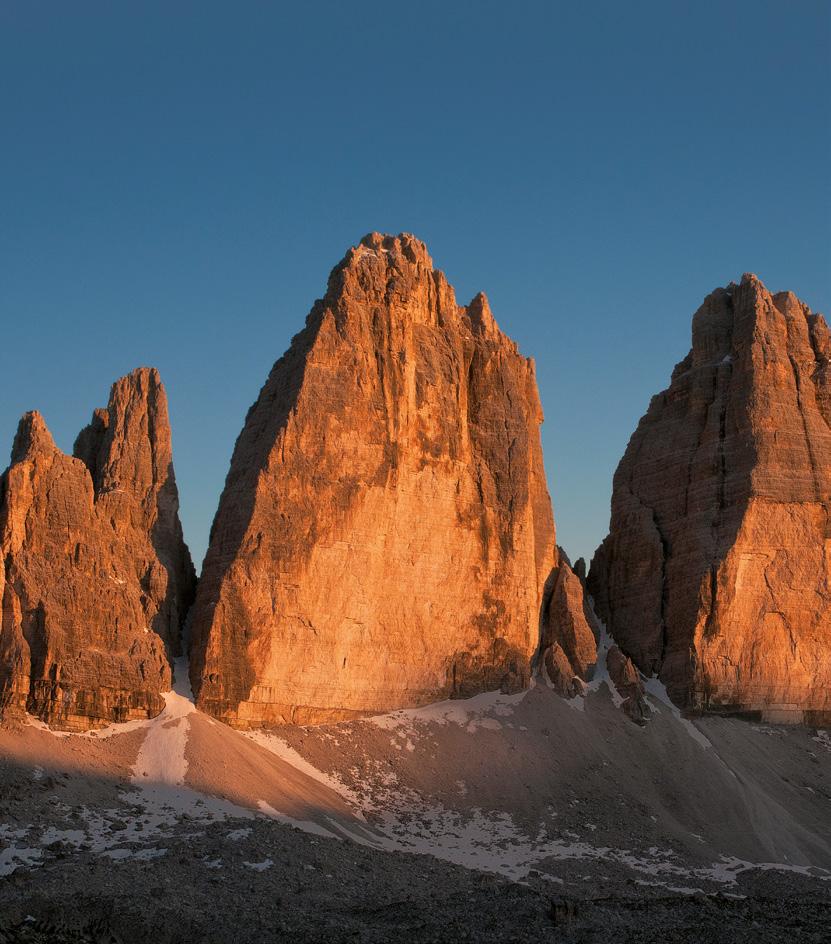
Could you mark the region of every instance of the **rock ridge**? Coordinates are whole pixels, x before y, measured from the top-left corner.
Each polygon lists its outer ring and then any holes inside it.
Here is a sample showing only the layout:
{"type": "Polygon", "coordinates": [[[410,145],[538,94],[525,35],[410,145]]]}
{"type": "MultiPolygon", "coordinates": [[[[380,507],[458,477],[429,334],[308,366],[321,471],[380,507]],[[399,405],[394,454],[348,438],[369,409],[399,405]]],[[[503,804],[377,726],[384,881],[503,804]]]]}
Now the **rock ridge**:
{"type": "Polygon", "coordinates": [[[171,688],[170,658],[179,651],[181,627],[194,592],[195,575],[180,526],[165,392],[156,370],[142,367],[114,383],[107,408],[94,411],[92,423],[79,434],[72,457],[57,448],[42,416],[35,411],[22,416],[14,442],[10,465],[0,480],[0,597],[0,710],[9,713],[27,711],[58,729],[82,730],[115,721],[154,716],[164,707],[160,693],[171,688]]]}

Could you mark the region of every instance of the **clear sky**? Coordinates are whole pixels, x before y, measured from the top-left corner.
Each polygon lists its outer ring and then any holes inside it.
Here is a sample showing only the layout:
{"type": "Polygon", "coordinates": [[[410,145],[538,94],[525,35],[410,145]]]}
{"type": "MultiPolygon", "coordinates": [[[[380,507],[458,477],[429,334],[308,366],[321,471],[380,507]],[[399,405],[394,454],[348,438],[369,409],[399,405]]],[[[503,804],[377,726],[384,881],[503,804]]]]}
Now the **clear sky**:
{"type": "Polygon", "coordinates": [[[199,565],[236,435],[267,373],[325,287],[329,270],[366,231],[413,232],[425,241],[464,303],[484,289],[502,328],[536,359],[545,419],[542,439],[560,540],[572,557],[590,554],[607,530],[612,473],[639,418],[689,347],[690,316],[708,291],[753,270],[774,290],[792,289],[817,311],[831,309],[831,2],[511,2],[257,3],[0,0],[0,442],[7,456],[18,418],[26,409],[41,409],[60,446],[67,450],[116,377],[139,365],[157,365],[169,392],[184,531],[199,565]]]}

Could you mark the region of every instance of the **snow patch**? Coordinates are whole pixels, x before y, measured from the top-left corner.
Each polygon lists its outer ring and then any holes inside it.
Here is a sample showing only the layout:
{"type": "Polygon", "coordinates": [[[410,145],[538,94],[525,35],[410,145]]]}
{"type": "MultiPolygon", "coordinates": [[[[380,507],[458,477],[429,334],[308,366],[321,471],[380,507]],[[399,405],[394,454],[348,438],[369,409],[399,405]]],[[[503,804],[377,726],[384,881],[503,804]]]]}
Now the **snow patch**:
{"type": "Polygon", "coordinates": [[[363,815],[360,810],[362,804],[360,797],[346,786],[338,779],[323,772],[312,765],[284,740],[275,735],[265,731],[245,731],[241,733],[302,773],[327,787],[347,801],[356,811],[356,815],[362,819],[363,815]]]}
{"type": "Polygon", "coordinates": [[[42,851],[37,848],[10,845],[0,851],[0,877],[7,876],[19,868],[31,868],[41,864],[42,851]]]}
{"type": "Polygon", "coordinates": [[[262,872],[272,867],[273,863],[272,859],[266,858],[265,860],[255,863],[244,861],[243,865],[255,871],[262,872]]]}
{"type": "Polygon", "coordinates": [[[275,809],[263,800],[258,800],[257,805],[261,812],[270,818],[275,820],[281,823],[301,830],[308,833],[325,837],[339,839],[342,838],[314,821],[308,820],[299,820],[281,813],[275,809]]]}
{"type": "Polygon", "coordinates": [[[600,636],[597,647],[597,660],[591,681],[586,686],[587,693],[600,691],[601,686],[605,685],[610,693],[614,706],[619,709],[625,700],[619,693],[608,672],[607,659],[609,650],[616,645],[603,622],[599,620],[600,626],[600,636]]]}
{"type": "Polygon", "coordinates": [[[102,856],[108,857],[114,860],[119,861],[130,859],[134,859],[140,861],[149,861],[166,855],[168,850],[164,848],[145,848],[136,850],[127,848],[115,848],[103,852],[102,856]]]}
{"type": "Polygon", "coordinates": [[[251,828],[241,828],[233,830],[227,834],[226,838],[235,842],[247,838],[252,832],[251,828]]]}
{"type": "Polygon", "coordinates": [[[164,693],[165,709],[147,725],[147,733],[138,754],[132,777],[133,784],[143,786],[145,780],[155,785],[182,786],[188,768],[185,756],[189,727],[188,715],[196,711],[189,683],[186,657],[176,660],[174,671],[176,680],[172,691],[164,693]]]}
{"type": "Polygon", "coordinates": [[[486,692],[467,699],[458,699],[441,701],[417,708],[403,709],[367,719],[369,723],[386,730],[417,734],[417,725],[430,723],[443,724],[456,724],[472,732],[478,728],[498,730],[503,726],[494,716],[506,717],[512,715],[517,705],[527,696],[530,688],[510,696],[499,692],[486,692]]]}
{"type": "MultiPolygon", "coordinates": [[[[669,697],[664,684],[656,677],[642,679],[646,692],[666,706],[672,715],[683,727],[688,734],[703,748],[708,749],[712,747],[712,743],[700,729],[691,721],[682,717],[680,710],[674,704],[669,697]]],[[[650,707],[655,710],[656,706],[650,703],[650,707]]]]}

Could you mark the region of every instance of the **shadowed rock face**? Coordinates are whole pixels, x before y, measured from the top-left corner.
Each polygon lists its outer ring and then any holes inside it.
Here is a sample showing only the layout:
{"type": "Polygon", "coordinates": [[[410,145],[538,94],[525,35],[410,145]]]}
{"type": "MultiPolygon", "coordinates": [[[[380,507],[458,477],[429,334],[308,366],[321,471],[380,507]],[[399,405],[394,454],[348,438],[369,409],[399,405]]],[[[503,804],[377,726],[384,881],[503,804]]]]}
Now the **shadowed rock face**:
{"type": "Polygon", "coordinates": [[[164,705],[159,693],[170,688],[169,657],[177,652],[182,622],[193,597],[195,576],[178,517],[178,497],[173,471],[166,397],[156,370],[140,369],[114,383],[107,410],[96,410],[91,424],[82,431],[75,444],[75,458],[64,454],[55,445],[40,413],[27,413],[20,422],[9,467],[3,475],[0,520],[2,624],[0,630],[0,708],[26,710],[56,727],[80,730],[104,723],[156,715],[164,705]]]}
{"type": "Polygon", "coordinates": [[[273,369],[239,436],[212,533],[192,620],[191,677],[200,707],[240,727],[282,722],[317,723],[496,688],[517,689],[527,685],[530,660],[538,645],[542,588],[555,560],[554,524],[544,476],[538,428],[542,420],[533,365],[498,328],[483,294],[462,308],[421,242],[405,234],[396,238],[372,234],[351,250],[331,275],[326,297],[313,306],[305,327],[273,369]]]}
{"type": "Polygon", "coordinates": [[[694,317],[692,351],[674,370],[670,388],[652,399],[615,474],[610,532],[593,559],[588,585],[598,611],[624,652],[647,674],[657,673],[676,702],[692,710],[726,710],[760,713],[774,721],[831,718],[831,428],[830,336],[826,323],[790,293],[771,295],[757,278],[747,274],[740,284],[712,292],[694,317]]]}
{"type": "Polygon", "coordinates": [[[573,570],[564,551],[558,547],[556,565],[549,578],[545,602],[543,606],[540,647],[540,664],[550,685],[564,697],[572,697],[583,692],[583,683],[591,679],[597,659],[597,640],[600,628],[579,575],[583,569],[579,563],[573,570]]]}

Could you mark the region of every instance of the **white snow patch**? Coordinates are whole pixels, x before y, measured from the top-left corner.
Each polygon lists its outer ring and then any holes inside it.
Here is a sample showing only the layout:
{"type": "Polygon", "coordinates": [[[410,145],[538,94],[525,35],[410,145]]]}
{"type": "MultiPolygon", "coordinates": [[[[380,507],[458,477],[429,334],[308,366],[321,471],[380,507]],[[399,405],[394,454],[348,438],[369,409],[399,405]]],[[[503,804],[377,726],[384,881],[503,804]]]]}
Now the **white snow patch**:
{"type": "Polygon", "coordinates": [[[386,730],[401,731],[407,734],[417,734],[417,725],[426,723],[455,724],[464,727],[469,731],[473,731],[480,727],[492,730],[498,730],[503,726],[493,715],[505,717],[513,714],[515,708],[526,696],[530,688],[510,696],[499,692],[486,692],[467,699],[458,699],[436,702],[419,708],[403,709],[370,718],[368,722],[386,730]]]}
{"type": "Polygon", "coordinates": [[[585,695],[577,695],[570,698],[566,698],[565,701],[568,706],[574,710],[585,712],[585,708],[586,700],[585,695]]]}
{"type": "Polygon", "coordinates": [[[244,861],[244,865],[252,870],[262,872],[272,867],[273,862],[270,858],[266,858],[265,860],[255,863],[244,861]]]}
{"type": "Polygon", "coordinates": [[[32,828],[31,826],[20,828],[16,828],[9,824],[5,823],[6,824],[0,824],[0,841],[8,842],[10,840],[24,838],[32,828]]]}
{"type": "Polygon", "coordinates": [[[115,860],[124,860],[130,858],[133,854],[133,850],[128,848],[114,848],[103,852],[102,855],[115,860]]]}
{"type": "Polygon", "coordinates": [[[133,771],[132,782],[142,787],[145,780],[155,785],[178,786],[183,785],[187,769],[187,762],[185,756],[189,726],[188,715],[196,711],[188,679],[186,658],[176,659],[174,671],[176,680],[172,691],[163,694],[165,709],[148,724],[148,730],[139,752],[133,771]]]}
{"type": "Polygon", "coordinates": [[[31,868],[40,864],[42,853],[41,849],[26,847],[19,847],[12,844],[0,851],[0,877],[7,876],[19,868],[31,868]]]}
{"type": "Polygon", "coordinates": [[[102,851],[101,855],[105,856],[117,861],[120,861],[132,858],[141,861],[149,861],[160,857],[166,855],[168,850],[163,848],[145,848],[141,849],[117,848],[102,851]]]}
{"type": "Polygon", "coordinates": [[[334,791],[356,809],[356,815],[362,819],[363,815],[360,811],[362,803],[360,797],[335,777],[324,773],[316,768],[289,745],[286,741],[275,735],[265,731],[246,731],[241,733],[307,776],[334,791]]]}
{"type": "MultiPolygon", "coordinates": [[[[691,721],[682,717],[680,710],[674,704],[669,697],[664,684],[656,677],[643,678],[644,687],[647,693],[665,705],[676,720],[680,722],[688,734],[700,745],[706,749],[712,748],[712,743],[700,729],[691,721]]],[[[650,703],[650,707],[657,711],[657,706],[650,703]]]]}
{"type": "Polygon", "coordinates": [[[609,651],[615,644],[604,623],[600,620],[600,636],[597,647],[597,660],[591,681],[586,686],[587,695],[590,692],[597,692],[603,684],[607,687],[615,707],[619,708],[625,700],[620,694],[610,677],[607,664],[607,656],[609,651]]]}
{"type": "Polygon", "coordinates": [[[681,894],[690,895],[702,895],[706,894],[703,889],[684,886],[673,886],[666,882],[651,880],[640,880],[635,880],[635,884],[641,886],[648,886],[665,888],[669,891],[681,894]]]}
{"type": "Polygon", "coordinates": [[[175,660],[173,690],[164,694],[165,708],[157,717],[148,722],[141,722],[147,726],[147,734],[139,751],[132,773],[132,782],[138,789],[135,793],[125,795],[124,800],[142,806],[155,821],[157,826],[172,827],[183,813],[197,820],[213,822],[231,818],[253,818],[254,813],[227,800],[199,793],[183,783],[187,772],[186,749],[190,724],[188,715],[196,712],[188,676],[187,657],[175,660]]]}
{"type": "Polygon", "coordinates": [[[47,846],[54,842],[63,842],[70,845],[79,846],[87,840],[87,833],[80,829],[60,830],[54,827],[49,827],[40,835],[39,844],[42,846],[47,846]]]}
{"type": "Polygon", "coordinates": [[[698,869],[690,870],[690,874],[707,877],[714,881],[726,884],[735,884],[737,876],[743,872],[752,870],[789,872],[801,875],[814,877],[824,881],[831,881],[831,874],[828,870],[812,866],[801,866],[784,863],[756,863],[730,856],[721,856],[719,862],[707,869],[698,869]]]}
{"type": "Polygon", "coordinates": [[[338,839],[342,838],[314,821],[308,820],[299,820],[281,813],[275,809],[263,800],[258,800],[257,805],[261,812],[270,818],[275,820],[281,823],[301,830],[308,833],[325,837],[338,839]]]}
{"type": "MultiPolygon", "coordinates": [[[[93,739],[107,739],[113,736],[147,728],[153,724],[156,719],[136,719],[125,722],[113,723],[101,728],[95,729],[77,734],[72,734],[73,737],[81,737],[93,739]]],[[[70,732],[64,732],[52,731],[51,734],[61,737],[66,736],[70,736],[70,732]]]]}
{"type": "Polygon", "coordinates": [[[611,860],[650,875],[667,867],[672,871],[679,869],[667,860],[671,853],[657,851],[655,856],[637,856],[626,850],[597,847],[580,840],[576,833],[564,834],[568,839],[549,836],[544,825],[535,837],[526,836],[516,825],[509,813],[473,810],[467,815],[439,807],[418,807],[410,803],[407,811],[383,813],[377,826],[385,836],[381,846],[389,850],[426,854],[475,870],[500,874],[514,881],[524,881],[531,869],[547,859],[590,859],[611,860]]]}
{"type": "Polygon", "coordinates": [[[52,826],[42,832],[39,842],[44,847],[57,840],[77,849],[84,848],[97,855],[106,855],[116,860],[128,858],[151,859],[166,854],[166,849],[154,848],[158,841],[173,837],[181,826],[181,816],[184,812],[196,823],[216,822],[231,818],[253,818],[255,814],[248,810],[238,808],[229,802],[201,796],[185,788],[176,793],[169,787],[151,791],[138,790],[123,795],[124,802],[135,809],[91,809],[83,806],[78,810],[83,828],[60,830],[52,826]]]}
{"type": "Polygon", "coordinates": [[[69,737],[72,732],[54,731],[45,723],[38,718],[26,712],[25,714],[24,723],[26,725],[53,735],[57,737],[69,737]]]}
{"type": "Polygon", "coordinates": [[[241,828],[233,830],[227,834],[227,839],[235,842],[247,838],[252,832],[251,828],[241,828]]]}

